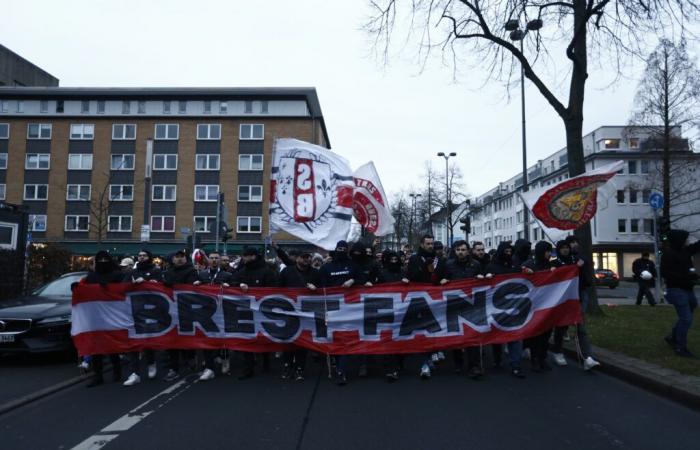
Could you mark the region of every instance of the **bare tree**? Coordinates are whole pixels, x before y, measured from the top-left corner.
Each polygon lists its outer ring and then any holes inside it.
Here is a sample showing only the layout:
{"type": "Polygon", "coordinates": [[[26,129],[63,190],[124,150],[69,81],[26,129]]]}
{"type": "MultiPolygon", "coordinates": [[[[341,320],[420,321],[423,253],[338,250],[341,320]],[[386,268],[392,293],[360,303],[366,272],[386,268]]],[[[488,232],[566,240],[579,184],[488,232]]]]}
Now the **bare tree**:
{"type": "Polygon", "coordinates": [[[634,110],[630,120],[632,130],[640,125],[649,127],[644,129],[650,134],[646,147],[650,149],[661,149],[663,153],[663,160],[661,189],[666,200],[663,209],[663,218],[665,223],[670,224],[674,219],[672,212],[675,202],[687,203],[697,192],[697,186],[691,187],[692,192],[688,190],[688,186],[678,186],[685,177],[681,176],[672,182],[672,172],[686,172],[682,166],[672,169],[671,152],[688,150],[687,142],[680,138],[674,129],[684,130],[693,136],[697,134],[700,117],[700,72],[695,63],[688,55],[686,41],[682,40],[677,44],[667,39],[661,39],[657,47],[648,57],[645,71],[636,93],[634,110]],[[672,188],[683,190],[672,193],[672,188]]]}
{"type": "MultiPolygon", "coordinates": [[[[684,35],[687,24],[700,16],[700,1],[696,0],[467,0],[414,0],[403,2],[396,0],[370,0],[374,13],[364,27],[375,39],[375,47],[384,62],[388,61],[395,28],[407,24],[408,39],[400,43],[405,49],[412,40],[416,40],[419,58],[425,63],[433,50],[443,51],[457,71],[463,53],[485,70],[488,79],[509,82],[519,67],[526,78],[532,83],[560,117],[565,128],[569,175],[575,176],[585,172],[583,144],[583,110],[589,62],[614,69],[619,76],[629,59],[643,56],[646,44],[645,37],[675,30],[684,35]],[[557,95],[558,79],[546,80],[547,67],[560,74],[567,67],[568,92],[563,99],[557,95]]],[[[585,249],[590,252],[592,242],[590,224],[575,230],[585,249]]],[[[593,310],[599,310],[594,291],[591,300],[593,310]]]]}

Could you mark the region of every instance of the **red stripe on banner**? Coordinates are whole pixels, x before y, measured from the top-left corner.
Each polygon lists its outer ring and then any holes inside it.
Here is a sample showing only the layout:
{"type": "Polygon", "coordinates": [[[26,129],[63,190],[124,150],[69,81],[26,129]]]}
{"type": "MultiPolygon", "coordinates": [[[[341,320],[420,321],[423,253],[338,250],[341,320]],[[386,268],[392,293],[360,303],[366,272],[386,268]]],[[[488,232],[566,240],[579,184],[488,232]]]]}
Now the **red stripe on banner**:
{"type": "Polygon", "coordinates": [[[338,206],[348,208],[352,208],[353,204],[353,200],[354,188],[351,186],[339,186],[337,188],[338,206]]]}

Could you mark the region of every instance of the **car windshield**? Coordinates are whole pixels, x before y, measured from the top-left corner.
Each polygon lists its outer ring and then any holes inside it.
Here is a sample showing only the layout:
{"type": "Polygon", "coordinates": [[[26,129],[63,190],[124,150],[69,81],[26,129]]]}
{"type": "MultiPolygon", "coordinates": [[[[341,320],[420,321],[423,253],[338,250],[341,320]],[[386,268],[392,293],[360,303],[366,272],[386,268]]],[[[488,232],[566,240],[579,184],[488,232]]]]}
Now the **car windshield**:
{"type": "Polygon", "coordinates": [[[65,276],[50,282],[34,291],[32,295],[43,296],[58,296],[69,297],[72,295],[71,286],[72,283],[77,282],[85,275],[82,274],[74,274],[76,275],[65,276]]]}

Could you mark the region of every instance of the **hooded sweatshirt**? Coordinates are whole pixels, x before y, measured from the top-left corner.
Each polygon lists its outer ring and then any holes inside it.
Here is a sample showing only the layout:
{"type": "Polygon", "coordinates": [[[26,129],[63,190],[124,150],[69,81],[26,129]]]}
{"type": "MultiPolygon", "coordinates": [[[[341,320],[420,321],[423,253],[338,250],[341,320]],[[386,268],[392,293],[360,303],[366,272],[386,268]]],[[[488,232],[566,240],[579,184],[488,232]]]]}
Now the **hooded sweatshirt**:
{"type": "Polygon", "coordinates": [[[437,263],[435,252],[426,250],[421,247],[420,246],[417,252],[410,256],[408,263],[407,272],[408,279],[413,282],[426,283],[430,283],[434,281],[435,276],[434,276],[437,263]]]}
{"type": "Polygon", "coordinates": [[[556,243],[556,248],[557,258],[552,263],[557,267],[576,264],[576,259],[571,252],[569,244],[565,240],[561,240],[556,243]],[[561,253],[561,247],[565,247],[569,248],[569,254],[564,257],[561,253]]]}
{"type": "Polygon", "coordinates": [[[109,283],[116,283],[124,281],[124,275],[107,251],[102,250],[97,252],[94,259],[95,263],[95,271],[90,271],[83,281],[86,284],[99,284],[104,286],[109,283]]]}
{"type": "Polygon", "coordinates": [[[191,284],[198,280],[198,274],[191,262],[187,261],[186,263],[180,266],[171,265],[171,267],[163,273],[163,281],[166,286],[172,286],[176,284],[191,284]]]}
{"type": "Polygon", "coordinates": [[[686,290],[692,290],[694,281],[698,279],[698,275],[693,266],[692,256],[700,251],[700,240],[690,245],[684,245],[690,233],[684,230],[670,230],[667,236],[668,243],[662,254],[661,261],[661,275],[665,280],[667,288],[678,288],[686,290]]]}
{"type": "Polygon", "coordinates": [[[530,258],[532,243],[525,239],[517,239],[513,246],[513,257],[512,262],[514,267],[520,267],[530,258]]]}
{"type": "Polygon", "coordinates": [[[358,271],[362,274],[361,278],[363,283],[368,282],[375,283],[379,281],[380,273],[381,269],[374,259],[366,254],[366,246],[359,242],[357,242],[352,245],[350,252],[350,256],[351,260],[356,267],[358,271]]]}
{"type": "Polygon", "coordinates": [[[535,246],[534,256],[524,263],[523,266],[529,268],[534,271],[543,271],[551,269],[553,266],[550,260],[546,255],[546,252],[551,252],[552,246],[549,242],[543,241],[538,241],[535,246]]]}
{"type": "Polygon", "coordinates": [[[485,273],[490,273],[495,275],[513,273],[520,273],[520,267],[514,267],[512,263],[512,256],[509,256],[505,253],[508,248],[512,249],[511,241],[504,241],[499,244],[495,254],[488,265],[486,267],[485,273]]]}
{"type": "Polygon", "coordinates": [[[383,263],[379,281],[381,283],[385,283],[401,281],[405,276],[399,255],[393,251],[385,251],[382,255],[382,261],[383,263]],[[398,260],[394,263],[390,262],[392,258],[396,258],[398,260]]]}
{"type": "Polygon", "coordinates": [[[251,287],[273,287],[277,285],[277,275],[274,271],[259,254],[255,259],[244,264],[241,264],[241,267],[234,275],[235,280],[231,283],[245,284],[251,287]]]}

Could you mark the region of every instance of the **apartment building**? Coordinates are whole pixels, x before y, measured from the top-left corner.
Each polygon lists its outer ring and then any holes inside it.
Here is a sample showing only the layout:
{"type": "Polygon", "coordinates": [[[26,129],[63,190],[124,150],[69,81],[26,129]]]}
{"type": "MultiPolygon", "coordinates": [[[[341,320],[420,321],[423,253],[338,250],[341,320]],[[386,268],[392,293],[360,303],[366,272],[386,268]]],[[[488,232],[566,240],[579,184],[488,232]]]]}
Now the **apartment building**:
{"type": "MultiPolygon", "coordinates": [[[[330,143],[315,88],[50,88],[0,87],[0,201],[25,205],[30,215],[30,231],[35,242],[58,242],[78,254],[92,254],[101,247],[118,254],[134,253],[147,237],[150,249],[161,254],[181,246],[192,229],[198,232],[205,243],[214,241],[213,224],[216,218],[219,193],[224,193],[226,222],[234,232],[228,248],[237,252],[243,245],[261,244],[268,233],[268,201],[272,149],[276,138],[291,137],[329,147],[330,143]]],[[[285,243],[300,243],[295,237],[281,233],[272,238],[285,243]]]]}

